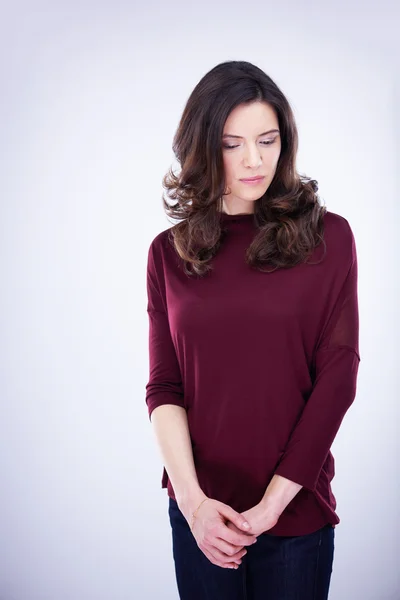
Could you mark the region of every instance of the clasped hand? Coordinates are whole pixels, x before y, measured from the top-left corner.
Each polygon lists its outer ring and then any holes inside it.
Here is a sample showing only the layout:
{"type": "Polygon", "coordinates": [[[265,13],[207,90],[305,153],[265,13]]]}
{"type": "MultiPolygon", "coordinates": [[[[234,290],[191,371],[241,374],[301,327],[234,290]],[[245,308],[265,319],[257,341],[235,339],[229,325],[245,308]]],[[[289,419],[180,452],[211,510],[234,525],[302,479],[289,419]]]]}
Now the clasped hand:
{"type": "MultiPolygon", "coordinates": [[[[258,536],[262,533],[267,531],[275,526],[281,514],[275,510],[272,506],[267,507],[265,504],[259,503],[250,509],[239,514],[250,524],[250,529],[246,530],[248,534],[258,536]]],[[[233,522],[229,521],[225,524],[232,530],[238,532],[242,532],[233,522]]]]}
{"type": "Polygon", "coordinates": [[[272,528],[276,523],[280,515],[271,506],[261,503],[242,513],[235,512],[230,506],[210,498],[200,506],[194,521],[192,532],[199,547],[208,559],[215,565],[227,568],[237,568],[247,551],[245,547],[255,543],[258,535],[272,528]],[[251,528],[245,528],[243,524],[246,520],[251,528]]]}

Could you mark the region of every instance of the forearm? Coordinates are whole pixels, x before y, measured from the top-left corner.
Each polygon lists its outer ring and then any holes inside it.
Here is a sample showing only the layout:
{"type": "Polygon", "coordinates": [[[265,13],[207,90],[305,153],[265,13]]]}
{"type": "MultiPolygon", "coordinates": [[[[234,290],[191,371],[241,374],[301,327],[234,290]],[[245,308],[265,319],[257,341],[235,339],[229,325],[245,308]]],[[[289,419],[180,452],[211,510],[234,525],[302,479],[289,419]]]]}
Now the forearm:
{"type": "Polygon", "coordinates": [[[300,490],[303,486],[292,481],[282,476],[275,474],[272,478],[261,501],[266,510],[271,510],[276,513],[281,514],[286,507],[300,490]]]}
{"type": "Polygon", "coordinates": [[[203,499],[207,497],[200,488],[195,468],[186,410],[178,405],[166,404],[154,409],[151,415],[151,421],[163,462],[174,490],[176,499],[179,507],[187,520],[203,499]]]}

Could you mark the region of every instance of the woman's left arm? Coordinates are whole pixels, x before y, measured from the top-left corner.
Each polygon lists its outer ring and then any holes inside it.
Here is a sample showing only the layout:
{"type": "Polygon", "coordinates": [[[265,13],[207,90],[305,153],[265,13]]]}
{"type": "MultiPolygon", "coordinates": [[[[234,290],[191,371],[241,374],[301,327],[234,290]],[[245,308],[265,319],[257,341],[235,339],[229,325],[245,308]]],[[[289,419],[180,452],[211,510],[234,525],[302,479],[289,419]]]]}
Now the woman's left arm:
{"type": "Polygon", "coordinates": [[[359,346],[359,323],[357,277],[357,259],[354,238],[351,233],[351,263],[344,281],[315,353],[314,365],[315,373],[314,385],[298,421],[292,432],[279,463],[274,472],[310,490],[315,491],[321,470],[344,417],[356,396],[358,369],[360,361],[359,346]]]}

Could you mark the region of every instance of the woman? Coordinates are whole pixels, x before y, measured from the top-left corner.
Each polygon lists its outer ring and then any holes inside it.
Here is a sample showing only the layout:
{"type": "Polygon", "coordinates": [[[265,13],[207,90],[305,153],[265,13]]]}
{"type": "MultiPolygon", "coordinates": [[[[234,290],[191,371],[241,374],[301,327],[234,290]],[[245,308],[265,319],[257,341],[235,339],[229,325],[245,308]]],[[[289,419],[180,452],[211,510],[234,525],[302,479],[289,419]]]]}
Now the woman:
{"type": "Polygon", "coordinates": [[[171,207],[163,197],[166,213],[180,222],[156,235],[149,248],[147,270],[150,362],[146,398],[149,414],[163,458],[162,488],[167,488],[176,576],[180,597],[186,600],[295,600],[325,600],[328,596],[334,553],[334,527],[340,522],[330,483],[335,473],[331,446],[345,414],[355,397],[359,360],[358,335],[357,262],[355,240],[347,219],[320,206],[316,181],[299,177],[295,165],[299,137],[291,108],[279,87],[261,70],[248,62],[230,61],[217,65],[199,81],[188,100],[172,146],[182,169],[179,176],[170,171],[162,182],[175,202],[171,207]]]}

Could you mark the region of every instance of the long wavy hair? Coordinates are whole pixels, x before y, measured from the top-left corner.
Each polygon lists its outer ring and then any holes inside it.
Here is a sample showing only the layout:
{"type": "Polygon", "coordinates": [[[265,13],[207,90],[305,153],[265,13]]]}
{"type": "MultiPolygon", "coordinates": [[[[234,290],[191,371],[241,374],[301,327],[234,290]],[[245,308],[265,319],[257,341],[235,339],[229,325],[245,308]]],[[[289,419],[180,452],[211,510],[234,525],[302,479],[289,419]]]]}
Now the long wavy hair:
{"type": "Polygon", "coordinates": [[[325,208],[319,201],[317,181],[298,174],[295,164],[298,147],[298,134],[293,113],[287,99],[272,79],[259,68],[247,61],[227,61],[217,65],[202,78],[192,92],[183,111],[173,142],[173,151],[181,168],[179,174],[175,174],[171,167],[161,182],[167,193],[162,195],[162,203],[168,217],[179,220],[169,229],[169,238],[183,262],[185,274],[203,276],[212,269],[211,259],[217,252],[224,238],[225,230],[221,221],[222,199],[226,186],[222,150],[222,138],[224,124],[231,111],[238,105],[261,101],[268,103],[276,112],[279,124],[281,140],[281,151],[274,177],[264,195],[254,202],[254,221],[257,226],[256,232],[250,245],[246,251],[246,260],[248,264],[263,271],[272,272],[265,265],[273,266],[272,271],[281,268],[288,268],[306,261],[321,241],[325,244],[323,237],[325,208]]]}

